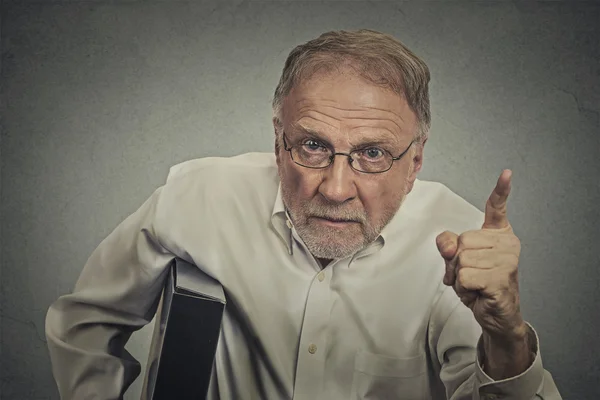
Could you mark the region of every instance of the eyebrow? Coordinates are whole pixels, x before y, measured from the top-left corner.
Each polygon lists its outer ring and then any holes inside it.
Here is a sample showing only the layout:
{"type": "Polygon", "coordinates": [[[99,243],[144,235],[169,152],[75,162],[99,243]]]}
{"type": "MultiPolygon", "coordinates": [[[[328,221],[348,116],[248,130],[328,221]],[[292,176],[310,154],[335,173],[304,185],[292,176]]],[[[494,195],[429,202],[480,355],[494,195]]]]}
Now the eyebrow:
{"type": "MultiPolygon", "coordinates": [[[[373,134],[375,135],[370,135],[362,140],[358,144],[353,146],[353,149],[359,149],[371,146],[391,146],[396,147],[400,145],[397,138],[393,138],[383,134],[373,134]]],[[[321,133],[313,129],[301,126],[297,126],[294,130],[295,130],[304,135],[313,137],[327,144],[331,147],[333,147],[329,140],[321,133]]]]}

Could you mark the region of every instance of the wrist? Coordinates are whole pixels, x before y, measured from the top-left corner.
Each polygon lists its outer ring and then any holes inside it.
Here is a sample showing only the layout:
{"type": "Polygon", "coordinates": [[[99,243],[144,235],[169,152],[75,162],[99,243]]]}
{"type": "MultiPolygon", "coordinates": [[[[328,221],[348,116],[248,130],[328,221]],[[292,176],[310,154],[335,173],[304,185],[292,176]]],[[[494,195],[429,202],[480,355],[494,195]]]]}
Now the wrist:
{"type": "Polygon", "coordinates": [[[527,370],[533,361],[531,346],[529,335],[528,327],[524,322],[522,326],[518,326],[509,333],[503,335],[491,334],[484,332],[482,336],[483,342],[483,358],[482,363],[484,371],[494,380],[506,379],[520,374],[527,370]]]}
{"type": "Polygon", "coordinates": [[[514,348],[518,348],[527,342],[529,329],[528,325],[522,320],[520,322],[509,329],[504,331],[491,331],[483,330],[482,335],[485,343],[493,344],[497,348],[501,348],[507,351],[509,351],[514,348]]]}

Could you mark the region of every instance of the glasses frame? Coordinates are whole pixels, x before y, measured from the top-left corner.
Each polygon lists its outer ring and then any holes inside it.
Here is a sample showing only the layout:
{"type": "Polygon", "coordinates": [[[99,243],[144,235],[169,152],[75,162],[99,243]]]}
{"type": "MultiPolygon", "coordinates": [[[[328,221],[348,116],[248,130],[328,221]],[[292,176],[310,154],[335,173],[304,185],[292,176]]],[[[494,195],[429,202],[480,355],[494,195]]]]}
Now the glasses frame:
{"type": "Polygon", "coordinates": [[[354,150],[350,153],[338,152],[334,152],[334,150],[330,148],[328,149],[333,152],[329,158],[329,162],[327,165],[319,167],[314,167],[303,165],[298,162],[293,158],[292,151],[295,147],[302,146],[302,144],[298,144],[294,145],[288,147],[285,131],[282,131],[283,135],[284,149],[290,153],[290,157],[293,162],[303,167],[313,169],[322,169],[327,168],[332,165],[334,160],[337,155],[342,155],[348,157],[348,161],[351,168],[356,171],[360,173],[369,174],[378,174],[386,172],[390,170],[393,166],[393,162],[401,159],[407,152],[415,141],[416,140],[411,141],[411,142],[404,152],[395,158],[392,153],[384,149],[379,149],[387,153],[392,157],[392,161],[387,169],[381,171],[371,172],[363,171],[356,169],[353,165],[354,160],[350,154],[357,152],[371,148],[372,147],[367,147],[354,150]]]}

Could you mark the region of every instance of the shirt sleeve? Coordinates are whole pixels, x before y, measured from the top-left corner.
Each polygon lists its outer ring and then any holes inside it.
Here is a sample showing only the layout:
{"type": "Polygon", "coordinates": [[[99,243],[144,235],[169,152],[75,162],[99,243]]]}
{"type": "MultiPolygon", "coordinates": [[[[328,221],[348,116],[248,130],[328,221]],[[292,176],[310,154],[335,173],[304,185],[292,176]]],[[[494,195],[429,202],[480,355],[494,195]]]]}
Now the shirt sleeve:
{"type": "Polygon", "coordinates": [[[154,219],[162,188],[156,190],[150,198],[102,241],[87,261],[72,293],[62,296],[50,306],[46,318],[46,334],[53,373],[62,399],[121,399],[125,391],[141,371],[140,364],[123,348],[131,334],[151,321],[156,310],[168,271],[167,267],[174,255],[159,243],[154,225],[154,219]]]}
{"type": "Polygon", "coordinates": [[[528,333],[534,360],[527,370],[517,376],[501,380],[495,381],[484,372],[482,363],[484,351],[483,350],[483,339],[481,336],[477,345],[477,359],[475,371],[477,387],[479,394],[479,398],[487,400],[502,399],[534,399],[555,400],[562,399],[550,373],[543,368],[542,361],[539,349],[539,338],[537,333],[529,323],[527,323],[529,329],[528,333]]]}
{"type": "Polygon", "coordinates": [[[484,372],[480,361],[483,355],[483,351],[481,330],[470,309],[462,304],[450,287],[443,291],[432,312],[429,333],[429,347],[433,363],[443,384],[447,399],[456,400],[523,400],[534,399],[557,400],[561,397],[550,373],[543,368],[539,347],[539,339],[534,329],[529,324],[532,347],[530,350],[536,355],[534,361],[530,367],[520,375],[511,378],[495,381],[484,372]]]}

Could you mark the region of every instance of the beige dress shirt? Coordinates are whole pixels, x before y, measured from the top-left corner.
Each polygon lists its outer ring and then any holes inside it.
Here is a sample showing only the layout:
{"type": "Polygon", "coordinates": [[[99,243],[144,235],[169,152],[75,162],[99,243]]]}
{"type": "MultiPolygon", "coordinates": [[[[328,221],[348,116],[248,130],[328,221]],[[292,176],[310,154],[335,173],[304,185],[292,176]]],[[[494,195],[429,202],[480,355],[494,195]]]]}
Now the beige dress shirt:
{"type": "Polygon", "coordinates": [[[550,374],[543,369],[535,330],[530,331],[536,359],[526,372],[513,378],[495,382],[483,372],[479,364],[481,330],[470,311],[442,281],[445,265],[436,247],[435,237],[446,229],[457,233],[482,227],[483,213],[440,183],[418,180],[399,211],[374,243],[353,256],[335,261],[322,270],[297,234],[284,209],[274,154],[251,153],[229,158],[212,157],[185,162],[172,168],[166,184],[155,191],[147,201],[102,241],[87,262],[72,294],[63,295],[50,307],[46,320],[46,331],[54,375],[63,399],[118,399],[140,372],[140,365],[123,348],[131,333],[152,320],[170,261],[177,256],[192,263],[223,285],[227,300],[208,399],[272,399],[317,400],[382,399],[561,399],[550,374]]]}

